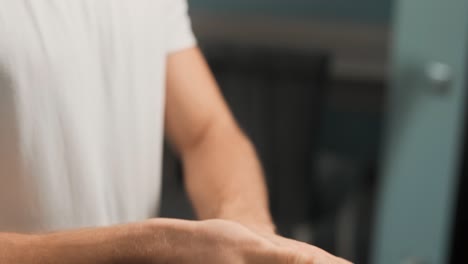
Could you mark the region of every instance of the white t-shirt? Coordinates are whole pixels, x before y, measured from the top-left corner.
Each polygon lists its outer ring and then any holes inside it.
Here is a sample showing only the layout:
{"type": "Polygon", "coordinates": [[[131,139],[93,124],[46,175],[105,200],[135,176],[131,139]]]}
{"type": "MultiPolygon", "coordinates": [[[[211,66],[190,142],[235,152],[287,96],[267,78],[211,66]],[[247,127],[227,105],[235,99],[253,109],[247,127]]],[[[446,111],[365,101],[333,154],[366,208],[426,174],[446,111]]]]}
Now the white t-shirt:
{"type": "Polygon", "coordinates": [[[100,226],[145,219],[156,216],[160,194],[165,78],[165,64],[168,53],[194,46],[195,42],[188,17],[186,0],[0,0],[0,231],[31,232],[57,230],[87,226],[100,226]]]}

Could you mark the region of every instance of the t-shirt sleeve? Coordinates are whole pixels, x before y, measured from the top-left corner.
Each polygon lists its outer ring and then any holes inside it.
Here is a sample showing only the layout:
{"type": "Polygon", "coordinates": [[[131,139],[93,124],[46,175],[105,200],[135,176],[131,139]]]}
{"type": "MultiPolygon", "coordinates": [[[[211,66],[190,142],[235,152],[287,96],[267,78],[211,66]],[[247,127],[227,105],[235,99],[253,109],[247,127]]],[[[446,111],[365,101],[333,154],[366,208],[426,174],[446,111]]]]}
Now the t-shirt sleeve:
{"type": "Polygon", "coordinates": [[[166,41],[167,53],[170,53],[192,47],[196,45],[196,40],[194,35],[192,29],[190,18],[188,12],[188,5],[187,0],[167,0],[168,9],[167,16],[168,14],[167,21],[168,21],[166,31],[166,41]]]}

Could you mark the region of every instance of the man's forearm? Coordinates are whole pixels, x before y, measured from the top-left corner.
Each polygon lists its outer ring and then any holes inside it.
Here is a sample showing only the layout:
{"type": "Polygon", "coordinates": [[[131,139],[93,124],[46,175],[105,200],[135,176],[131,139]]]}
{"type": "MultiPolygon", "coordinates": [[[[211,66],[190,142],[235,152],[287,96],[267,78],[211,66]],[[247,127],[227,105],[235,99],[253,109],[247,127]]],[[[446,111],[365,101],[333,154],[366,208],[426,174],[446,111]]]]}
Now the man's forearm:
{"type": "Polygon", "coordinates": [[[62,263],[72,264],[79,263],[113,264],[118,263],[177,263],[172,247],[183,240],[190,231],[184,230],[185,226],[184,221],[168,220],[152,220],[144,222],[111,227],[87,229],[36,235],[28,235],[5,233],[0,233],[0,264],[40,264],[45,263],[49,264],[62,263]]]}
{"type": "Polygon", "coordinates": [[[262,170],[253,146],[250,142],[238,128],[232,128],[228,123],[225,127],[221,124],[211,127],[205,131],[204,136],[191,148],[183,153],[186,186],[197,212],[202,219],[215,218],[220,218],[238,221],[244,224],[272,231],[274,228],[269,211],[267,192],[262,170]]]}

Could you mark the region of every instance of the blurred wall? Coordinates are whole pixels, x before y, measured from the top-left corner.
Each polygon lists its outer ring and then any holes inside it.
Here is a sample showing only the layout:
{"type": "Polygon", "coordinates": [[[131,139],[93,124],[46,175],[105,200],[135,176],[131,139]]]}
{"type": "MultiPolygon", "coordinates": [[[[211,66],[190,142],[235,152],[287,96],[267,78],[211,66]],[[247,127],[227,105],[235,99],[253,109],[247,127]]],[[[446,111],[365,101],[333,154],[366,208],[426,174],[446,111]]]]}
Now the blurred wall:
{"type": "Polygon", "coordinates": [[[328,51],[332,58],[331,65],[332,75],[338,79],[381,80],[386,79],[388,57],[387,53],[391,29],[392,4],[394,0],[254,0],[189,0],[195,32],[201,42],[225,41],[232,43],[253,43],[262,45],[290,47],[295,49],[328,51]]]}
{"type": "Polygon", "coordinates": [[[193,8],[198,9],[210,9],[220,11],[224,11],[246,13],[256,13],[271,14],[285,16],[322,18],[329,19],[335,19],[350,20],[358,22],[384,24],[388,24],[391,18],[391,12],[393,0],[253,0],[189,0],[193,8]]]}

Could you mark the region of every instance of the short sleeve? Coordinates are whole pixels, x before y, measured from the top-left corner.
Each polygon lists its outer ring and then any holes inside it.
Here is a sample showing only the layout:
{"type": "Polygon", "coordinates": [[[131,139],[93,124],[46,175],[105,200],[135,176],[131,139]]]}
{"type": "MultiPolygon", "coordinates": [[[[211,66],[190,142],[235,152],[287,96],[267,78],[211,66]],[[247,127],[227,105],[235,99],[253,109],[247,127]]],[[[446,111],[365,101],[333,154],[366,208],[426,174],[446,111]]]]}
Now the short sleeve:
{"type": "Polygon", "coordinates": [[[190,18],[188,12],[188,5],[187,0],[167,0],[167,16],[166,41],[167,53],[170,53],[195,46],[196,44],[196,40],[192,28],[190,18]]]}

